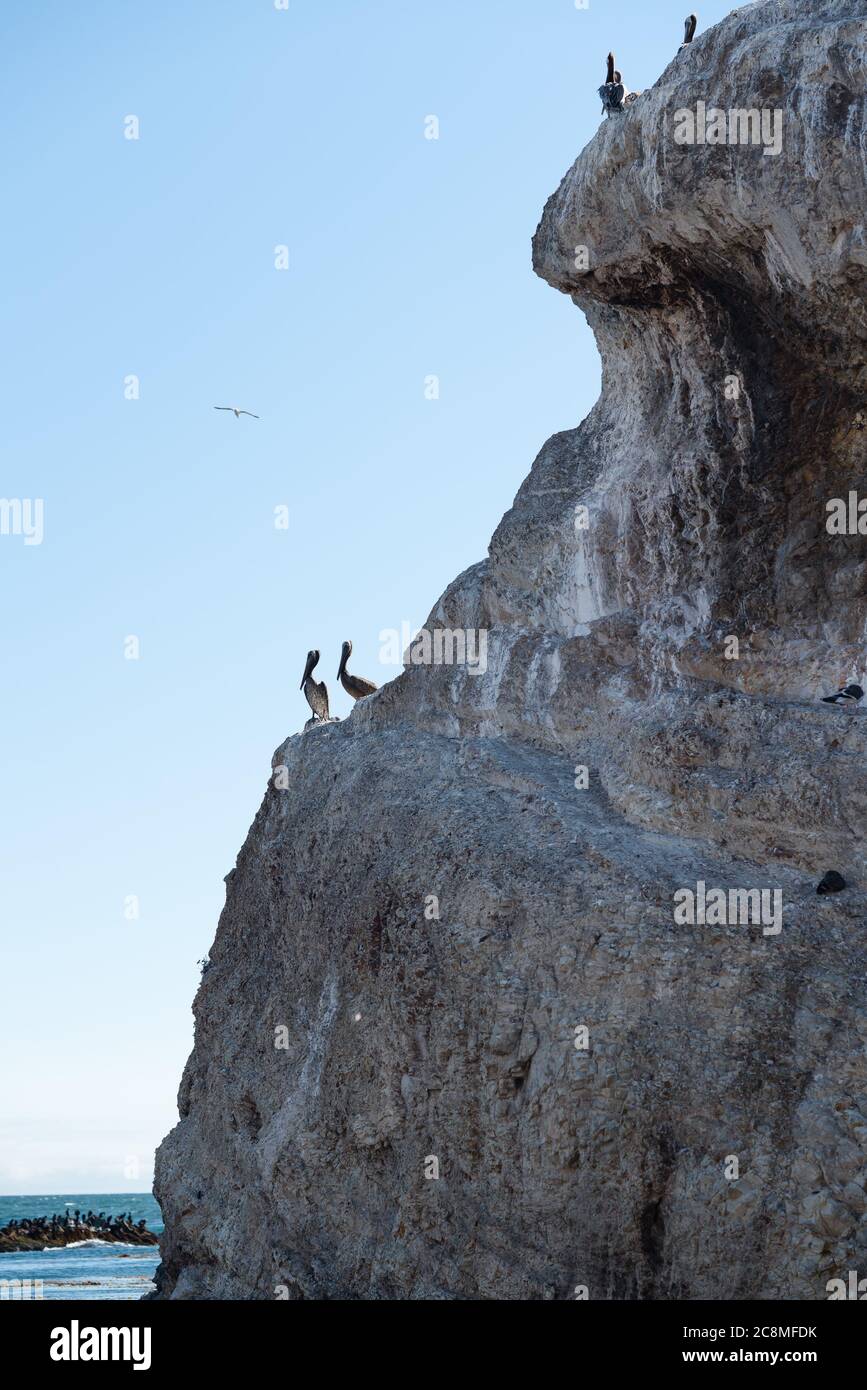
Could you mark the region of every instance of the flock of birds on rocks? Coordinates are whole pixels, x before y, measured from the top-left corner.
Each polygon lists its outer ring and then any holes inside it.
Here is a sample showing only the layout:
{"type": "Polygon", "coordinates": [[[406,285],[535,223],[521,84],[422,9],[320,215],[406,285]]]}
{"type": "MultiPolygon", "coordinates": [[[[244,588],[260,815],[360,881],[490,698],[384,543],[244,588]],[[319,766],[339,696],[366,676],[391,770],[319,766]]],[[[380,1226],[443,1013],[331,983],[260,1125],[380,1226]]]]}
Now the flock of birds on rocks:
{"type": "MultiPolygon", "coordinates": [[[[117,1228],[133,1228],[132,1212],[122,1213],[116,1217],[103,1211],[96,1213],[90,1210],[83,1214],[79,1208],[72,1212],[54,1213],[50,1216],[9,1220],[7,1230],[17,1229],[25,1233],[34,1233],[72,1227],[76,1229],[83,1227],[95,1230],[113,1230],[117,1228]]],[[[144,1219],[137,1223],[137,1229],[144,1229],[147,1223],[144,1219]]]]}
{"type": "MultiPolygon", "coordinates": [[[[609,52],[607,59],[606,81],[599,89],[603,113],[609,117],[613,114],[621,113],[626,109],[641,95],[641,91],[630,91],[626,88],[620,71],[616,69],[614,52],[609,52]]],[[[697,16],[691,13],[684,22],[684,40],[680,47],[679,52],[691,44],[697,27],[697,16]]]]}
{"type": "Polygon", "coordinates": [[[147,1229],[146,1219],[134,1222],[132,1212],[125,1212],[118,1215],[75,1209],[73,1213],[67,1209],[64,1213],[13,1219],[0,1229],[0,1249],[5,1253],[13,1252],[17,1249],[30,1249],[35,1241],[45,1242],[46,1246],[66,1245],[76,1240],[97,1239],[136,1244],[157,1242],[157,1237],[147,1229]]]}

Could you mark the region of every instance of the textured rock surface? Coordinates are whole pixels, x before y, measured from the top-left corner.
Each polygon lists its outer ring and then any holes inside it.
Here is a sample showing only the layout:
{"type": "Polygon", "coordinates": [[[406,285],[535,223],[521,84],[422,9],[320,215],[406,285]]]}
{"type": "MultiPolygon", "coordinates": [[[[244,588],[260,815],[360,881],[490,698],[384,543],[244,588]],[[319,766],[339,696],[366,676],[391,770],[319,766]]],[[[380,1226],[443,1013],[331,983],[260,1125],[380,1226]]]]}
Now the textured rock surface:
{"type": "Polygon", "coordinates": [[[603,356],[603,395],[584,424],[547,442],[481,562],[447,589],[427,625],[489,630],[486,675],[455,666],[413,667],[342,721],[286,740],[275,756],[288,785],[271,784],[239,857],[196,1007],[196,1042],[180,1090],[180,1123],[160,1148],[156,1190],[166,1218],[160,1296],[266,1299],[283,1285],[290,1297],[564,1299],[583,1283],[592,1298],[824,1298],[828,1278],[867,1266],[867,874],[867,711],[840,712],[815,700],[842,680],[864,678],[867,538],[827,534],[825,502],[867,485],[861,411],[865,405],[865,68],[867,0],[772,1],[738,11],[679,56],[627,114],[604,123],[548,203],[533,245],[537,272],[587,313],[603,356]],[[783,890],[783,928],[675,925],[673,893],[697,883],[783,890]],[[675,144],[673,114],[701,100],[721,108],[782,107],[783,149],[675,144]],[[828,867],[843,871],[851,887],[836,898],[816,898],[815,883],[828,867]],[[589,272],[575,269],[575,247],[588,247],[589,272]],[[588,1051],[573,1046],[580,1024],[590,1029],[588,1051]],[[425,915],[427,895],[438,895],[439,920],[425,915]],[[577,765],[589,768],[589,788],[575,787],[577,765]],[[440,1178],[424,1177],[428,1157],[439,1159],[440,1178]]]}

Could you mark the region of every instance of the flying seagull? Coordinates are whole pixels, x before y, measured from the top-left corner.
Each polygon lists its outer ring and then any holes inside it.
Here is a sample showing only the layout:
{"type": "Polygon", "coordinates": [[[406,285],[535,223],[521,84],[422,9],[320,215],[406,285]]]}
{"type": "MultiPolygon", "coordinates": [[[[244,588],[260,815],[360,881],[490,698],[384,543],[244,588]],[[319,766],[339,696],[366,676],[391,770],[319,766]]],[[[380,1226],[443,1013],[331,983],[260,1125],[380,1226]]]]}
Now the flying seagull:
{"type": "Polygon", "coordinates": [[[215,410],[226,411],[232,411],[237,419],[242,415],[247,415],[252,418],[259,419],[259,416],[247,411],[233,406],[229,407],[214,407],[215,410]]]}

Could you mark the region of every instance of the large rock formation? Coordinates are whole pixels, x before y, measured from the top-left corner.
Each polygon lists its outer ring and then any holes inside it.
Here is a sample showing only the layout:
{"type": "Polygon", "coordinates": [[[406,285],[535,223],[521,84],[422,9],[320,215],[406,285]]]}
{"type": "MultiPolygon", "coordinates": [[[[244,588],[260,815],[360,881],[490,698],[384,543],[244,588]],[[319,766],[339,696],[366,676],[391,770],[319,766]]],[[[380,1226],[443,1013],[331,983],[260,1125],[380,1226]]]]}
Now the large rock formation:
{"type": "Polygon", "coordinates": [[[867,715],[820,704],[817,695],[864,676],[867,539],[828,533],[826,502],[867,490],[865,459],[865,48],[867,0],[770,0],[736,12],[681,53],[629,111],[604,123],[548,203],[533,244],[536,271],[588,315],[603,358],[603,394],[584,424],[546,443],[482,562],[458,578],[436,605],[427,627],[487,631],[487,668],[417,664],[342,721],[288,739],[238,862],[196,1006],[196,1042],[180,1091],[180,1123],[160,1148],[156,1191],[166,1219],[159,1297],[569,1299],[584,1285],[592,1298],[824,1298],[829,1278],[867,1267],[867,874],[867,715]],[[675,894],[697,885],[781,891],[783,927],[675,921],[675,894]],[[677,142],[697,105],[782,110],[782,146],[677,142]],[[846,893],[817,898],[815,883],[831,867],[849,880],[846,893]]]}

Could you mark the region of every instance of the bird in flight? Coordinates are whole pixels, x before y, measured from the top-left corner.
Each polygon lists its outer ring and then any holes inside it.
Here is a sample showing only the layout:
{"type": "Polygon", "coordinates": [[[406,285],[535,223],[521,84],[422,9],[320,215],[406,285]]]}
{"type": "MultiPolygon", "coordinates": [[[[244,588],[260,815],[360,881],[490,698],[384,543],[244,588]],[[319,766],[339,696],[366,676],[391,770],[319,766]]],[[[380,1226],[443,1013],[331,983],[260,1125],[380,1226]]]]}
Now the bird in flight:
{"type": "Polygon", "coordinates": [[[215,410],[226,411],[232,411],[237,419],[242,415],[247,415],[252,418],[259,419],[259,416],[247,411],[233,406],[229,407],[214,407],[215,410]]]}

